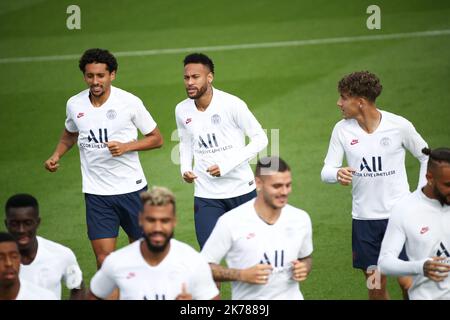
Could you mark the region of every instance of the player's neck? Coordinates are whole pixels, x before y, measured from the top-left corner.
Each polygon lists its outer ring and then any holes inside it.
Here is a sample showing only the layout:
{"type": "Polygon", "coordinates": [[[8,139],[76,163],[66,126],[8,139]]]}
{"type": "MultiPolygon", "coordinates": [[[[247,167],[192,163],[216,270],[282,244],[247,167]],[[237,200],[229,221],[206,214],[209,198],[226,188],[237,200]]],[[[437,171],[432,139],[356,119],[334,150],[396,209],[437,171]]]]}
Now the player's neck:
{"type": "Polygon", "coordinates": [[[21,264],[26,265],[27,265],[31,264],[34,260],[37,254],[38,248],[38,242],[36,236],[32,241],[32,243],[29,248],[24,249],[20,250],[21,258],[21,264]]]}
{"type": "Polygon", "coordinates": [[[170,250],[170,241],[164,250],[160,252],[154,252],[148,249],[147,244],[146,245],[145,240],[141,241],[140,248],[140,250],[144,259],[148,264],[152,266],[156,266],[160,264],[168,254],[170,250]]]}
{"type": "Polygon", "coordinates": [[[195,104],[198,111],[204,112],[209,106],[212,100],[213,94],[212,88],[210,87],[209,86],[207,90],[200,98],[196,99],[195,100],[195,104]]]}
{"type": "Polygon", "coordinates": [[[440,200],[436,196],[433,191],[433,189],[431,185],[427,184],[422,189],[423,194],[428,198],[431,199],[436,200],[440,200]]]}
{"type": "Polygon", "coordinates": [[[7,286],[0,286],[0,300],[14,300],[17,298],[20,288],[20,283],[18,279],[17,280],[17,281],[11,285],[7,286]]]}
{"type": "Polygon", "coordinates": [[[379,126],[381,122],[382,116],[381,112],[380,112],[376,109],[375,105],[371,106],[366,106],[365,108],[356,119],[359,125],[362,129],[368,133],[373,133],[379,126]]]}
{"type": "Polygon", "coordinates": [[[110,95],[111,92],[111,88],[108,88],[103,95],[102,95],[98,97],[95,96],[90,93],[89,95],[89,99],[90,99],[92,105],[97,108],[102,106],[108,99],[110,95]]]}
{"type": "Polygon", "coordinates": [[[257,214],[264,222],[270,225],[272,225],[276,223],[280,216],[282,208],[274,208],[270,206],[265,203],[264,199],[257,197],[254,204],[254,207],[257,214]]]}

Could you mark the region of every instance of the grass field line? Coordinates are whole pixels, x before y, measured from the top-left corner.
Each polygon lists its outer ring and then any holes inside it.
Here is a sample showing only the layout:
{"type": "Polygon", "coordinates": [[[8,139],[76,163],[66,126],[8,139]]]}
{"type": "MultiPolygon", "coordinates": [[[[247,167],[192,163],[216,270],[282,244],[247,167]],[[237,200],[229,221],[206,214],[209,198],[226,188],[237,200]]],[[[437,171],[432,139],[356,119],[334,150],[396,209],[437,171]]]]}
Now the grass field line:
{"type": "MultiPolygon", "coordinates": [[[[450,29],[436,30],[405,33],[398,33],[378,35],[370,35],[347,37],[325,38],[320,39],[300,40],[273,42],[253,43],[229,45],[178,48],[129,51],[113,52],[116,57],[131,57],[136,56],[140,57],[145,56],[185,53],[198,52],[226,51],[233,50],[290,47],[329,44],[334,44],[358,42],[368,41],[389,40],[428,37],[450,35],[450,29]]],[[[71,54],[67,55],[54,55],[46,56],[20,57],[0,58],[0,64],[28,62],[62,61],[67,60],[74,60],[79,59],[80,54],[71,54]]]]}

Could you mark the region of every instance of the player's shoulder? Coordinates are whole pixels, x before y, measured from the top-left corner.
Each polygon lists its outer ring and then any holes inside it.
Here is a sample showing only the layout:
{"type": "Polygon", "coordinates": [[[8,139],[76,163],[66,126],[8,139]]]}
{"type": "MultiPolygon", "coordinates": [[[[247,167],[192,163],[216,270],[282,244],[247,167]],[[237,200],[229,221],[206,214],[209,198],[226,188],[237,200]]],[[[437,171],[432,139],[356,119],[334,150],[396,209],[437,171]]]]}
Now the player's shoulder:
{"type": "Polygon", "coordinates": [[[238,107],[244,105],[246,106],[246,104],[242,99],[235,95],[218,89],[217,88],[213,88],[213,93],[219,101],[226,103],[226,105],[231,106],[238,107]]]}
{"type": "Polygon", "coordinates": [[[288,204],[282,209],[283,214],[286,214],[287,217],[292,220],[297,221],[301,223],[310,223],[311,219],[310,220],[310,215],[304,210],[293,206],[289,204],[288,204]]]}
{"type": "Polygon", "coordinates": [[[176,114],[180,114],[185,112],[191,108],[192,108],[193,100],[189,98],[186,98],[177,104],[175,108],[175,112],[176,114]]]}
{"type": "Polygon", "coordinates": [[[394,113],[383,110],[379,110],[381,113],[384,120],[385,121],[394,126],[398,126],[403,127],[412,125],[412,123],[404,117],[394,113]]]}
{"type": "Polygon", "coordinates": [[[118,99],[126,103],[130,103],[133,104],[138,103],[142,103],[142,100],[134,94],[130,92],[123,89],[117,87],[111,86],[111,94],[112,94],[114,98],[118,99]]]}
{"type": "Polygon", "coordinates": [[[399,217],[401,221],[403,218],[408,219],[408,215],[410,215],[411,211],[411,209],[417,208],[418,204],[419,201],[420,203],[420,196],[418,192],[423,192],[420,190],[416,190],[415,192],[409,193],[404,196],[399,200],[396,202],[391,211],[392,212],[390,217],[392,218],[395,217],[399,217]]]}
{"type": "Polygon", "coordinates": [[[184,256],[198,257],[200,255],[198,251],[193,248],[193,247],[186,243],[172,238],[171,241],[171,246],[173,246],[173,249],[184,256]]]}
{"type": "Polygon", "coordinates": [[[70,97],[67,101],[67,105],[68,107],[77,105],[81,103],[85,103],[86,102],[89,95],[89,89],[86,89],[70,97]]]}
{"type": "Polygon", "coordinates": [[[23,279],[20,280],[21,286],[19,294],[20,295],[16,298],[19,300],[56,300],[58,299],[53,292],[46,288],[37,285],[33,283],[23,279]]]}
{"type": "Polygon", "coordinates": [[[69,247],[66,246],[51,240],[38,236],[37,235],[38,243],[38,244],[44,248],[49,253],[57,257],[61,257],[69,255],[71,256],[75,254],[73,252],[69,247]]]}

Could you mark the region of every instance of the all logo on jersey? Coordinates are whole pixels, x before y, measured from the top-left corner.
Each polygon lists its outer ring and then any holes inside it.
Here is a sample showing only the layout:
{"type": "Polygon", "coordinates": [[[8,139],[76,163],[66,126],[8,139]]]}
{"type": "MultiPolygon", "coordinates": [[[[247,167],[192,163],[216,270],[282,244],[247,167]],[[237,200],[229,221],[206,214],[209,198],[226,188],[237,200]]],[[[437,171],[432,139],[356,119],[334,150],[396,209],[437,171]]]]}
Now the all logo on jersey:
{"type": "Polygon", "coordinates": [[[444,246],[443,242],[440,242],[439,249],[438,249],[436,254],[438,257],[445,256],[445,257],[450,258],[450,254],[446,247],[444,246]]]}
{"type": "Polygon", "coordinates": [[[366,170],[369,172],[381,172],[382,170],[382,163],[381,156],[377,156],[379,157],[372,157],[371,160],[367,161],[363,156],[360,166],[360,171],[366,170]]]}
{"type": "Polygon", "coordinates": [[[215,125],[218,125],[221,121],[221,117],[217,114],[215,114],[211,116],[211,123],[215,125]]]}
{"type": "Polygon", "coordinates": [[[277,267],[284,267],[284,262],[285,264],[284,257],[284,250],[274,250],[273,254],[272,255],[272,259],[269,259],[269,255],[265,252],[263,255],[263,257],[260,261],[260,264],[267,264],[271,265],[276,268],[277,267]]]}
{"type": "Polygon", "coordinates": [[[143,300],[166,300],[166,298],[165,294],[155,294],[154,299],[150,298],[152,297],[148,298],[147,295],[144,295],[143,300]]]}
{"type": "Polygon", "coordinates": [[[101,129],[100,127],[98,130],[98,134],[96,135],[92,129],[90,130],[89,131],[88,141],[90,142],[94,141],[96,143],[104,143],[108,142],[108,133],[106,128],[101,129]]]}
{"type": "Polygon", "coordinates": [[[116,118],[117,114],[117,112],[115,110],[111,109],[107,111],[106,115],[107,119],[112,120],[116,118]]]}
{"type": "Polygon", "coordinates": [[[199,142],[199,148],[201,148],[203,147],[207,149],[210,148],[219,147],[215,134],[216,133],[209,133],[205,135],[207,136],[201,137],[203,136],[199,135],[198,144],[199,142]]]}

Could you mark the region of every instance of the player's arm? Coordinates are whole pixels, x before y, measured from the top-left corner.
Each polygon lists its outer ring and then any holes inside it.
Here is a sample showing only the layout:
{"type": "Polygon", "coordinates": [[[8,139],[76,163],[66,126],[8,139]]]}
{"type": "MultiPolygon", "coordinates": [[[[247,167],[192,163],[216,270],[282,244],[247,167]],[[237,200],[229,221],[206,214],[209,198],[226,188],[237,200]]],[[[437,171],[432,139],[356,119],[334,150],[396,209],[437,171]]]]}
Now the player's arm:
{"type": "Polygon", "coordinates": [[[298,281],[302,281],[306,280],[312,268],[312,259],[311,255],[306,257],[297,259],[292,262],[293,269],[292,270],[292,276],[293,280],[298,281]]]}
{"type": "Polygon", "coordinates": [[[321,173],[321,181],[328,183],[334,183],[338,182],[342,185],[350,185],[352,181],[353,174],[356,170],[351,167],[341,167],[344,155],[344,149],[340,141],[338,131],[339,122],[334,128],[331,137],[328,150],[321,173]]]}
{"type": "Polygon", "coordinates": [[[405,210],[397,205],[394,208],[388,223],[388,224],[382,243],[378,263],[381,273],[388,275],[402,276],[423,274],[423,266],[427,258],[420,261],[404,261],[398,258],[399,255],[406,241],[406,235],[402,223],[403,217],[401,213],[405,210]]]}
{"type": "Polygon", "coordinates": [[[74,289],[70,290],[70,300],[84,300],[86,296],[86,289],[84,283],[85,282],[82,282],[79,288],[74,289]]]}
{"type": "Polygon", "coordinates": [[[236,105],[234,110],[235,114],[234,115],[237,126],[249,137],[249,143],[243,148],[236,151],[233,156],[212,166],[207,170],[209,174],[216,177],[225,175],[241,164],[252,159],[268,145],[268,139],[266,134],[258,121],[248,108],[246,104],[244,103],[240,105],[236,105]]]}
{"type": "Polygon", "coordinates": [[[267,283],[272,270],[272,266],[268,264],[258,264],[249,268],[243,269],[238,269],[228,268],[224,266],[214,263],[210,263],[211,268],[214,280],[219,282],[230,281],[237,281],[249,283],[254,284],[265,284],[267,283]]]}
{"type": "Polygon", "coordinates": [[[65,127],[55,150],[51,157],[45,161],[45,167],[49,172],[54,172],[58,169],[59,165],[59,161],[66,152],[71,149],[76,142],[78,138],[78,132],[70,132],[65,127]]]}
{"type": "Polygon", "coordinates": [[[141,139],[125,143],[120,142],[116,141],[111,141],[106,143],[111,154],[116,157],[128,152],[137,151],[141,151],[159,148],[163,145],[163,138],[157,126],[153,131],[147,134],[141,139]]]}
{"type": "Polygon", "coordinates": [[[420,164],[419,176],[417,188],[422,188],[427,183],[426,176],[427,166],[428,160],[428,156],[422,153],[422,149],[429,146],[422,137],[416,130],[412,123],[407,120],[404,126],[403,140],[403,144],[407,150],[409,150],[413,156],[419,160],[420,164]]]}

